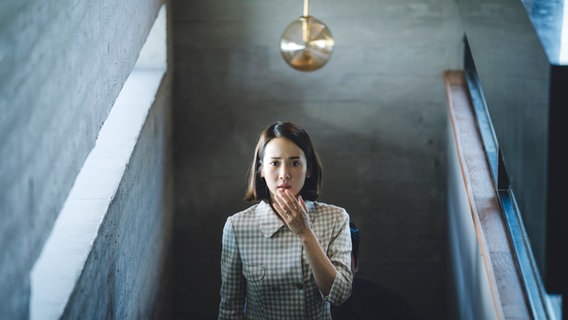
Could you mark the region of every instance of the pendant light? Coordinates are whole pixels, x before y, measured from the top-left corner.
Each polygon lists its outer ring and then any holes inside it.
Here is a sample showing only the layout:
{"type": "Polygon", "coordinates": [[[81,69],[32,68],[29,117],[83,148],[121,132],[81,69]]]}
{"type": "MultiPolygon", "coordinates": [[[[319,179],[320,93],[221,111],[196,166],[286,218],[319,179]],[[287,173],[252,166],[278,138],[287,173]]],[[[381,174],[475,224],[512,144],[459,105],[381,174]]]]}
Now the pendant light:
{"type": "Polygon", "coordinates": [[[293,68],[302,71],[313,71],[318,69],[325,65],[331,57],[334,47],[335,42],[329,29],[323,22],[309,15],[309,0],[304,0],[304,10],[303,15],[296,20],[289,24],[283,33],[280,42],[280,51],[285,61],[293,68]]]}

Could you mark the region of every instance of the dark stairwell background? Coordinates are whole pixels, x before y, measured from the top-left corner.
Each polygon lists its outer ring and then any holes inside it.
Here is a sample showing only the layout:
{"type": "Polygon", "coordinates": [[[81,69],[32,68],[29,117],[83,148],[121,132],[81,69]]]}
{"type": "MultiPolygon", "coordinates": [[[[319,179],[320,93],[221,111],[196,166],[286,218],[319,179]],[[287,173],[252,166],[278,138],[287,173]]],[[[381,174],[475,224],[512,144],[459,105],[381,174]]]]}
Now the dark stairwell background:
{"type": "Polygon", "coordinates": [[[293,121],[306,128],[312,136],[322,158],[324,167],[322,201],[344,206],[361,230],[360,275],[389,286],[404,296],[420,319],[446,319],[447,254],[445,173],[446,169],[445,135],[446,131],[446,104],[442,76],[444,69],[462,69],[462,28],[455,1],[364,0],[355,2],[332,0],[312,0],[310,13],[329,26],[336,40],[336,47],[331,60],[324,68],[312,73],[302,73],[287,66],[281,57],[278,48],[280,35],[287,25],[302,14],[302,1],[253,0],[241,1],[219,0],[214,2],[171,0],[174,77],[174,143],[175,219],[174,260],[175,270],[173,315],[180,319],[211,319],[216,317],[219,298],[221,231],[226,217],[248,206],[242,199],[247,171],[258,133],[268,124],[278,120],[293,121]]]}

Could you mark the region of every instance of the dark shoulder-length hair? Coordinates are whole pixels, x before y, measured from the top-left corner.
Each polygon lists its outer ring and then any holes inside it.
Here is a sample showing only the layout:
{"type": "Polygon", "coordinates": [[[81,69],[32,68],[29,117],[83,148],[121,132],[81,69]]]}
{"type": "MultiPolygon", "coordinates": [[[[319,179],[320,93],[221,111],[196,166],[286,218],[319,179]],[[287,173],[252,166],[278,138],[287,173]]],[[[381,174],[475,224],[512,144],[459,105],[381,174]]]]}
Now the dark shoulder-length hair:
{"type": "Polygon", "coordinates": [[[284,122],[278,121],[265,129],[260,136],[254,153],[254,157],[248,175],[248,187],[245,195],[244,200],[251,201],[270,200],[270,193],[265,180],[261,175],[261,168],[266,146],[272,139],[282,137],[288,139],[298,146],[305,154],[307,162],[307,177],[300,194],[304,200],[309,200],[313,201],[318,198],[321,186],[322,168],[318,155],[307,132],[296,124],[289,122],[284,122]]]}

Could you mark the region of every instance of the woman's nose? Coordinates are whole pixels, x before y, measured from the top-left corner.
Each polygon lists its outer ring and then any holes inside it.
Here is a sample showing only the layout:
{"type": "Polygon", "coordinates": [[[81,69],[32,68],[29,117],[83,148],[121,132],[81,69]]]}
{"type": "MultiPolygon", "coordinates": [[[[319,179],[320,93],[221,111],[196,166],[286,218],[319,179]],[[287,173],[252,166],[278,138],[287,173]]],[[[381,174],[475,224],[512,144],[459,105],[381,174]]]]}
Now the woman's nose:
{"type": "Polygon", "coordinates": [[[291,179],[290,178],[290,174],[284,169],[282,169],[280,173],[280,179],[285,180],[291,179]]]}

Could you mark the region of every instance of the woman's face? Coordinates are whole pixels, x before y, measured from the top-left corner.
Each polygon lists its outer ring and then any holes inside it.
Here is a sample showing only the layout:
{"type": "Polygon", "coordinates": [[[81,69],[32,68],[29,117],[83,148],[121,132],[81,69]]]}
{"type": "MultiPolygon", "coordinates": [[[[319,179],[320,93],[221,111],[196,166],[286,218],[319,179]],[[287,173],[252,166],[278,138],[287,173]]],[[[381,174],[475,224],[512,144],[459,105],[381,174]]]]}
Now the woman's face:
{"type": "Polygon", "coordinates": [[[306,180],[307,170],[307,160],[303,151],[289,139],[280,137],[272,139],[265,147],[264,156],[262,160],[261,177],[265,178],[266,183],[271,193],[271,199],[274,199],[274,194],[288,190],[292,193],[297,196],[302,189],[306,180]]]}

